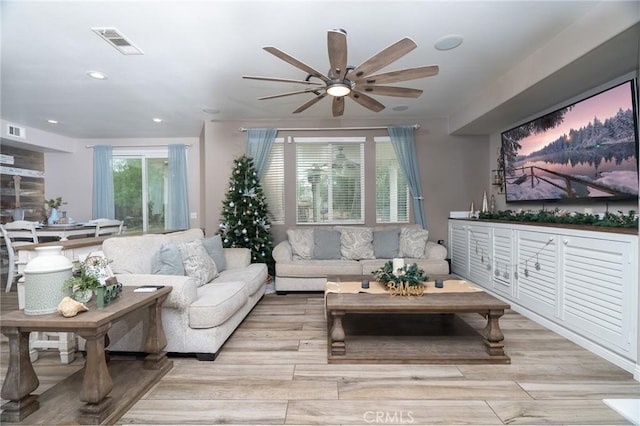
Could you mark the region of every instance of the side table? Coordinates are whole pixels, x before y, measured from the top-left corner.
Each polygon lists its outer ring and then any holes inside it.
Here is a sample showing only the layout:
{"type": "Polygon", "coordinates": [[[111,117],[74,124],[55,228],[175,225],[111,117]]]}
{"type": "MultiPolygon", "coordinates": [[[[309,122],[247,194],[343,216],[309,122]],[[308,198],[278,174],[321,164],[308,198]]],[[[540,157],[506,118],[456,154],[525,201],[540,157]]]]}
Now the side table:
{"type": "MultiPolygon", "coordinates": [[[[83,424],[95,424],[114,422],[173,366],[162,349],[166,346],[166,339],[162,325],[160,308],[172,288],[166,287],[150,293],[133,293],[134,287],[125,287],[122,294],[113,303],[102,310],[97,310],[95,300],[88,305],[90,310],[71,318],[65,318],[57,313],[35,316],[26,315],[21,311],[8,312],[0,317],[0,330],[9,340],[9,365],[0,395],[9,402],[4,404],[0,420],[11,422],[21,421],[31,415],[36,416],[40,405],[38,396],[31,393],[38,387],[39,382],[29,356],[29,333],[34,332],[73,332],[86,339],[86,361],[79,393],[79,399],[82,403],[78,412],[72,413],[71,418],[59,419],[47,418],[47,413],[42,413],[46,421],[57,423],[77,422],[83,424]],[[146,310],[149,317],[147,337],[143,348],[148,354],[142,363],[143,369],[151,371],[151,379],[145,381],[145,386],[140,386],[136,383],[126,383],[126,388],[136,388],[135,396],[128,390],[128,401],[116,407],[109,395],[114,386],[105,356],[104,338],[113,323],[130,313],[139,310],[146,310]]],[[[137,364],[141,361],[129,361],[137,364]]],[[[129,381],[137,380],[131,377],[129,381]]],[[[33,423],[40,423],[34,419],[33,423]]]]}

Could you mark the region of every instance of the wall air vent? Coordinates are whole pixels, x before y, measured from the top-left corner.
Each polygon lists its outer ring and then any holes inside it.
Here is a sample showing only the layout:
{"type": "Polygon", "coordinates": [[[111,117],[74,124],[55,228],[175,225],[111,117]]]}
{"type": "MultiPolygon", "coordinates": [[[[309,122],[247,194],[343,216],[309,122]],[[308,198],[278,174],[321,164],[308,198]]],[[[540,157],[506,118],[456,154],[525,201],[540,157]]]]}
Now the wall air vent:
{"type": "Polygon", "coordinates": [[[94,32],[112,46],[125,55],[142,55],[145,53],[132,43],[123,35],[115,28],[92,28],[93,33],[94,32]]]}
{"type": "Polygon", "coordinates": [[[7,128],[7,135],[13,137],[22,139],[26,139],[26,132],[25,128],[19,127],[8,123],[7,128]]]}

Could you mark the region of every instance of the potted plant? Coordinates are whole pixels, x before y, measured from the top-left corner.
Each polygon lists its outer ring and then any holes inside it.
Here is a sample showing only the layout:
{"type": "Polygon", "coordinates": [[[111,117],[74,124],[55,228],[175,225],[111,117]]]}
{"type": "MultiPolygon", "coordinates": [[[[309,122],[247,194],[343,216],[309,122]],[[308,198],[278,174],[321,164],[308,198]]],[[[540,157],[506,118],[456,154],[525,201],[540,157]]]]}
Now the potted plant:
{"type": "Polygon", "coordinates": [[[63,285],[63,289],[68,289],[72,291],[72,298],[81,303],[87,303],[91,298],[95,290],[99,287],[105,285],[101,278],[102,270],[107,270],[107,266],[109,262],[106,258],[100,257],[92,256],[83,261],[74,261],[73,276],[65,281],[63,285]]]}
{"type": "Polygon", "coordinates": [[[62,197],[56,197],[58,198],[53,198],[45,201],[46,206],[48,207],[49,213],[47,221],[48,224],[54,224],[58,222],[59,218],[58,209],[67,202],[63,202],[62,197]]]}

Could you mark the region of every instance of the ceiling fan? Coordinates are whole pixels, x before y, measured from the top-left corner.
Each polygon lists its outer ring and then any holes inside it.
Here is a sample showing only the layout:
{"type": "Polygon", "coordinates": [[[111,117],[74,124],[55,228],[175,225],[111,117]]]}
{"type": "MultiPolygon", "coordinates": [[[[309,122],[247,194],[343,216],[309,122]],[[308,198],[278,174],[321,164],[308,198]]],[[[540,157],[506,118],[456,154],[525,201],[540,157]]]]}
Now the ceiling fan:
{"type": "Polygon", "coordinates": [[[328,95],[332,96],[332,112],[334,117],[343,116],[345,97],[348,97],[364,107],[376,112],[382,111],[386,107],[368,94],[376,95],[415,98],[419,97],[423,91],[418,89],[381,85],[418,79],[436,75],[440,69],[436,65],[404,69],[377,74],[374,73],[402,57],[417,47],[414,41],[406,37],[378,52],[358,66],[354,67],[347,64],[347,50],[346,31],[338,29],[328,31],[328,52],[330,67],[328,73],[324,74],[273,46],[267,46],[263,49],[282,60],[307,73],[307,77],[303,80],[271,77],[251,76],[243,76],[244,79],[260,80],[301,84],[312,86],[305,89],[257,98],[262,100],[307,93],[313,93],[314,97],[297,108],[293,113],[300,113],[318,102],[328,95]]]}

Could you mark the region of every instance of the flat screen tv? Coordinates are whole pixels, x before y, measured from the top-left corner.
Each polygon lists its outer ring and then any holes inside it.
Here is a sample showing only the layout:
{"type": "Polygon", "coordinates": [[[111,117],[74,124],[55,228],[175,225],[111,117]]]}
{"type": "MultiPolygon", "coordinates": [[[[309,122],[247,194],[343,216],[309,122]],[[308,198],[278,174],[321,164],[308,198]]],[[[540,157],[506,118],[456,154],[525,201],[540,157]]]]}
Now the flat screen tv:
{"type": "Polygon", "coordinates": [[[628,200],[638,197],[638,148],[637,105],[635,80],[629,80],[616,86],[520,125],[502,133],[501,156],[507,202],[549,201],[570,202],[628,200]]]}

